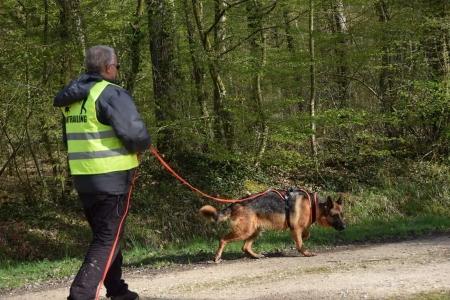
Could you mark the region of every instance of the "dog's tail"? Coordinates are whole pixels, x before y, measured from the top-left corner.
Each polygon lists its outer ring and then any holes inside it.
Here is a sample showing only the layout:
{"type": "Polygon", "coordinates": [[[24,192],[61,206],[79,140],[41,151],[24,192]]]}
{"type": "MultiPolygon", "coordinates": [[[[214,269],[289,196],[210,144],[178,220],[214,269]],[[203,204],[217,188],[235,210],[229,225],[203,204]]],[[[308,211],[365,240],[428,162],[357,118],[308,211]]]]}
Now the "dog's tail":
{"type": "Polygon", "coordinates": [[[211,221],[216,222],[220,222],[225,220],[228,219],[230,213],[229,209],[225,209],[224,211],[218,211],[217,209],[210,205],[204,205],[204,206],[200,208],[199,212],[205,217],[211,221]]]}

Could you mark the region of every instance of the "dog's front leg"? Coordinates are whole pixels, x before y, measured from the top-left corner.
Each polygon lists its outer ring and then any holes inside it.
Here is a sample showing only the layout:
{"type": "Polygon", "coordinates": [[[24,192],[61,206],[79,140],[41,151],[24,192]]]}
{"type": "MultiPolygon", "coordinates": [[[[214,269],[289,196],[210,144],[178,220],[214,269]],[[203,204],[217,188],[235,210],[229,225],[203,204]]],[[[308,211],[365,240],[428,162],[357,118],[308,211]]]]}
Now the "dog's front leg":
{"type": "Polygon", "coordinates": [[[220,263],[221,261],[221,257],[224,249],[227,243],[228,243],[227,240],[226,240],[222,238],[219,243],[219,246],[217,250],[214,258],[214,262],[216,263],[220,263]]]}
{"type": "Polygon", "coordinates": [[[295,228],[291,230],[291,234],[294,240],[296,245],[296,249],[303,255],[306,257],[316,256],[315,255],[315,254],[305,249],[303,245],[303,241],[302,237],[304,232],[306,234],[306,238],[309,237],[309,232],[302,228],[295,228]]]}
{"type": "Polygon", "coordinates": [[[310,235],[310,233],[308,229],[304,229],[302,232],[302,240],[304,241],[308,239],[309,239],[310,235]]]}
{"type": "Polygon", "coordinates": [[[240,232],[236,231],[233,231],[231,232],[222,238],[220,239],[219,246],[217,250],[214,258],[214,262],[216,263],[220,263],[221,261],[221,257],[224,249],[226,245],[230,242],[243,239],[241,236],[240,232]]]}

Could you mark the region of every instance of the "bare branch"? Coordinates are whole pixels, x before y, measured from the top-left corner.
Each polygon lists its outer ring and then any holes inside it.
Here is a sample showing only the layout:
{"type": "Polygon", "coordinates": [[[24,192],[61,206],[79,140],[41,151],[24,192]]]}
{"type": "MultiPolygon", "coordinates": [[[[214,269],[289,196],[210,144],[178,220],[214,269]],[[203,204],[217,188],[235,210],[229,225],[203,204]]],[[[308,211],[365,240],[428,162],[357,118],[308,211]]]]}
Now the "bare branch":
{"type": "Polygon", "coordinates": [[[0,170],[0,177],[1,177],[3,173],[6,169],[6,168],[12,160],[16,155],[21,147],[22,147],[23,143],[19,143],[16,148],[13,149],[12,153],[4,164],[0,170]]]}
{"type": "Polygon", "coordinates": [[[218,55],[220,57],[232,51],[250,39],[255,35],[260,32],[263,31],[270,29],[280,27],[276,25],[274,26],[270,26],[258,29],[253,32],[248,36],[240,41],[236,44],[218,55]]]}
{"type": "Polygon", "coordinates": [[[267,10],[260,15],[267,15],[271,13],[276,7],[277,3],[278,5],[278,0],[275,0],[274,2],[266,7],[262,8],[262,10],[267,10]]]}
{"type": "Polygon", "coordinates": [[[228,10],[232,8],[248,1],[251,1],[249,0],[241,0],[231,4],[226,1],[223,2],[226,3],[227,7],[227,8],[222,10],[217,16],[214,22],[210,27],[204,34],[205,34],[205,36],[209,35],[209,34],[217,25],[220,21],[223,16],[228,10]]]}
{"type": "MultiPolygon", "coordinates": [[[[272,25],[274,26],[269,26],[258,29],[253,32],[245,38],[241,40],[233,46],[218,55],[218,57],[220,57],[232,51],[240,46],[245,42],[252,38],[255,35],[262,31],[280,27],[279,25],[272,25]]],[[[287,21],[287,25],[288,24],[294,21],[300,17],[300,15],[297,15],[297,16],[287,21]]]]}
{"type": "Polygon", "coordinates": [[[351,76],[347,76],[339,74],[330,74],[331,76],[338,77],[342,77],[350,79],[356,81],[360,83],[365,87],[374,95],[379,99],[382,100],[382,97],[371,87],[368,84],[361,80],[355,77],[351,76]]]}

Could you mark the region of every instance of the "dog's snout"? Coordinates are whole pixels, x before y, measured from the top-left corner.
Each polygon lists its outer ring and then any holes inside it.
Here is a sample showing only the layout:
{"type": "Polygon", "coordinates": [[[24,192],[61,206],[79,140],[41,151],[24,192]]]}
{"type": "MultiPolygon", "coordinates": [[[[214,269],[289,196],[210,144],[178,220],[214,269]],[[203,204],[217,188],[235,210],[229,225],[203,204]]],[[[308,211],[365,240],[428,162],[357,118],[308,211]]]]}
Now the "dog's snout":
{"type": "Polygon", "coordinates": [[[337,221],[333,223],[333,226],[336,230],[341,231],[345,229],[346,227],[345,223],[344,223],[341,221],[337,221]]]}

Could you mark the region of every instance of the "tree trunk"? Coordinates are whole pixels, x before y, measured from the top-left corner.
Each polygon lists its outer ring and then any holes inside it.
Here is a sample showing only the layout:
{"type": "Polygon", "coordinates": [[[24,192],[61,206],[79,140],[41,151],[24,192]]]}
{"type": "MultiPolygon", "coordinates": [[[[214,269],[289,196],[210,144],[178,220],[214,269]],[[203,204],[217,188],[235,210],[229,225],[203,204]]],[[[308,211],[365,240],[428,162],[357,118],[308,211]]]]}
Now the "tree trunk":
{"type": "MultiPolygon", "coordinates": [[[[393,75],[390,69],[390,66],[392,62],[390,51],[388,44],[390,43],[385,29],[383,30],[382,43],[381,70],[379,77],[379,82],[380,90],[379,94],[381,98],[382,104],[382,112],[387,113],[392,112],[393,106],[393,102],[391,93],[393,88],[393,75]]],[[[376,1],[375,5],[378,15],[379,21],[387,25],[391,18],[387,3],[385,0],[381,0],[377,2],[376,1]]]]}
{"type": "Polygon", "coordinates": [[[248,25],[251,32],[259,32],[258,34],[253,36],[249,41],[253,60],[252,68],[254,72],[252,88],[252,97],[257,116],[258,116],[256,126],[257,136],[259,136],[255,165],[257,166],[263,155],[267,144],[268,134],[268,130],[267,119],[263,107],[263,94],[261,86],[262,76],[262,72],[266,63],[266,57],[265,34],[263,30],[262,9],[261,11],[262,3],[258,0],[252,0],[247,3],[248,25]]]}
{"type": "Polygon", "coordinates": [[[213,53],[215,50],[214,58],[215,62],[213,68],[214,70],[212,75],[214,83],[214,88],[213,92],[214,100],[214,104],[217,116],[221,119],[218,123],[217,126],[220,131],[224,141],[228,149],[233,149],[235,143],[232,123],[229,109],[226,108],[227,104],[227,93],[225,85],[222,78],[223,78],[224,71],[222,67],[225,62],[220,56],[220,53],[224,53],[226,50],[226,46],[225,42],[226,38],[226,13],[227,3],[223,0],[215,0],[215,18],[216,22],[214,28],[214,46],[213,53]]]}
{"type": "Polygon", "coordinates": [[[289,9],[287,8],[286,7],[283,11],[284,27],[285,34],[287,46],[288,50],[292,53],[294,53],[296,48],[290,22],[290,17],[291,13],[289,9]]]}
{"type": "MultiPolygon", "coordinates": [[[[427,62],[429,66],[429,77],[430,81],[434,81],[440,88],[447,99],[450,99],[450,94],[449,90],[450,82],[449,41],[450,37],[449,18],[449,12],[450,4],[444,0],[422,0],[423,9],[422,13],[426,21],[423,25],[424,35],[421,42],[422,48],[426,51],[427,62]]],[[[441,114],[441,116],[432,118],[431,123],[421,134],[426,138],[422,140],[424,144],[433,145],[435,150],[448,155],[449,151],[449,139],[445,132],[445,127],[448,129],[450,118],[443,107],[440,112],[436,111],[435,114],[441,114]]]]}
{"type": "Polygon", "coordinates": [[[213,108],[215,113],[214,124],[215,124],[214,128],[216,141],[223,144],[230,150],[234,149],[235,144],[234,127],[232,121],[232,115],[230,111],[226,106],[227,97],[227,93],[220,71],[220,65],[218,55],[213,49],[209,40],[208,33],[204,29],[203,23],[201,17],[201,10],[202,4],[200,0],[192,0],[193,6],[193,11],[197,26],[197,28],[202,44],[204,50],[208,59],[209,72],[213,83],[214,91],[214,97],[213,108]]]}
{"type": "Polygon", "coordinates": [[[80,6],[80,0],[70,0],[71,10],[73,15],[75,31],[76,33],[76,37],[78,41],[78,43],[81,48],[83,58],[85,57],[85,53],[87,49],[87,40],[84,28],[80,6]]]}
{"type": "MultiPolygon", "coordinates": [[[[283,9],[284,28],[287,48],[293,60],[297,60],[297,55],[298,53],[297,48],[292,31],[291,19],[292,13],[287,7],[283,9]]],[[[297,97],[299,99],[298,104],[298,111],[307,111],[307,103],[303,101],[304,90],[303,87],[304,85],[302,81],[302,72],[296,72],[294,76],[294,80],[297,84],[294,89],[294,97],[297,97]]]]}
{"type": "MultiPolygon", "coordinates": [[[[198,50],[198,44],[195,39],[195,27],[190,17],[191,16],[190,12],[191,10],[189,5],[188,0],[184,0],[184,8],[186,25],[188,36],[189,49],[191,57],[192,65],[192,76],[194,81],[195,87],[195,97],[200,109],[201,116],[204,120],[204,127],[206,139],[207,142],[211,141],[214,137],[213,125],[212,124],[207,104],[207,93],[205,88],[205,84],[206,72],[203,63],[201,59],[201,55],[198,50]]],[[[203,14],[200,9],[200,17],[201,19],[203,14]]],[[[204,150],[208,145],[203,145],[204,150]]]]}
{"type": "Polygon", "coordinates": [[[84,32],[79,0],[58,0],[60,11],[59,19],[60,21],[60,37],[63,42],[63,48],[61,58],[61,66],[62,84],[65,84],[75,76],[77,72],[73,65],[73,56],[84,57],[86,48],[86,36],[84,32]]]}
{"type": "Polygon", "coordinates": [[[342,0],[335,0],[333,4],[333,17],[336,28],[336,33],[338,36],[338,43],[335,52],[338,60],[337,71],[337,82],[338,86],[337,97],[339,104],[340,108],[348,107],[349,103],[350,95],[350,89],[349,70],[347,54],[348,50],[347,49],[349,44],[348,35],[348,31],[346,17],[344,11],[344,6],[342,0]]]}
{"type": "MultiPolygon", "coordinates": [[[[48,59],[49,35],[49,5],[48,0],[44,0],[44,19],[42,41],[44,49],[44,56],[42,70],[42,81],[41,86],[45,87],[49,77],[48,65],[47,63],[48,59]]],[[[46,151],[48,157],[52,165],[53,178],[58,178],[58,170],[57,168],[58,162],[54,155],[51,143],[47,126],[41,131],[41,139],[44,147],[46,151]]],[[[52,195],[55,193],[51,193],[52,195]]]]}
{"type": "Polygon", "coordinates": [[[132,94],[135,86],[137,74],[139,73],[139,69],[141,61],[141,44],[143,37],[141,29],[143,21],[144,8],[144,0],[138,0],[137,2],[136,9],[133,22],[130,24],[131,30],[131,35],[129,39],[129,54],[130,64],[131,68],[126,72],[125,79],[125,86],[128,91],[132,94]]]}
{"type": "Polygon", "coordinates": [[[177,93],[179,78],[179,72],[175,63],[175,54],[176,50],[175,37],[175,30],[173,10],[173,2],[166,0],[147,0],[148,12],[148,18],[150,41],[150,48],[152,65],[153,85],[155,108],[155,114],[157,123],[162,129],[158,136],[158,146],[160,150],[166,153],[176,149],[176,137],[173,128],[169,127],[176,118],[176,105],[178,100],[177,93]]]}
{"type": "Polygon", "coordinates": [[[425,9],[424,14],[428,20],[428,24],[426,24],[424,41],[422,43],[427,53],[429,63],[432,69],[433,73],[432,75],[436,81],[440,81],[448,77],[450,67],[449,64],[449,50],[448,48],[450,31],[448,25],[448,12],[449,6],[448,1],[438,0],[430,0],[426,1],[422,0],[425,9]]]}
{"type": "Polygon", "coordinates": [[[445,33],[445,30],[442,36],[442,58],[443,66],[444,78],[446,93],[447,98],[450,98],[450,54],[449,56],[450,50],[450,31],[448,28],[445,33]]]}
{"type": "Polygon", "coordinates": [[[226,13],[222,13],[226,10],[226,2],[223,0],[214,0],[215,2],[215,18],[216,22],[214,28],[214,37],[215,49],[216,53],[222,53],[226,51],[226,47],[225,43],[226,37],[226,13]]]}
{"type": "Polygon", "coordinates": [[[60,27],[59,30],[59,36],[62,42],[62,46],[60,58],[61,62],[60,64],[61,84],[64,85],[68,83],[71,78],[73,73],[72,69],[72,60],[71,55],[64,55],[68,53],[71,53],[68,46],[70,44],[71,38],[69,21],[69,17],[70,13],[67,6],[66,1],[62,0],[57,0],[60,7],[59,16],[60,27]]]}
{"type": "Polygon", "coordinates": [[[44,20],[43,31],[42,40],[44,48],[44,58],[42,61],[42,84],[43,86],[47,83],[48,79],[48,49],[49,45],[48,41],[49,31],[49,7],[48,0],[44,0],[44,20]]]}
{"type": "Polygon", "coordinates": [[[315,111],[316,107],[316,69],[315,62],[314,29],[314,5],[313,0],[310,0],[309,5],[310,5],[309,18],[309,41],[310,63],[310,97],[309,101],[311,122],[310,121],[311,134],[310,138],[311,150],[312,155],[316,161],[318,152],[317,148],[316,133],[315,111]]]}

